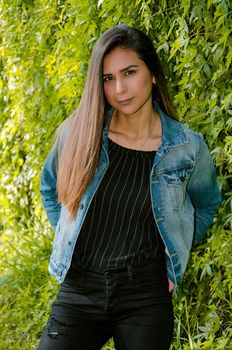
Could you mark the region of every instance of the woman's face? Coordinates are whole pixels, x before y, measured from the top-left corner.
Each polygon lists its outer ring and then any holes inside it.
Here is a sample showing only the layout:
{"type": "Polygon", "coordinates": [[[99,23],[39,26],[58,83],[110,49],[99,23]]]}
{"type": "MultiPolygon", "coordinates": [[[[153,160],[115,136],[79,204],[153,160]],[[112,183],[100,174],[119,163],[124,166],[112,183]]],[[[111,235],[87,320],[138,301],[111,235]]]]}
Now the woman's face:
{"type": "Polygon", "coordinates": [[[152,102],[152,83],[155,83],[155,77],[151,74],[146,65],[139,57],[137,53],[130,49],[128,49],[117,47],[105,56],[103,63],[103,80],[105,97],[110,105],[124,115],[130,115],[151,106],[152,102]]]}

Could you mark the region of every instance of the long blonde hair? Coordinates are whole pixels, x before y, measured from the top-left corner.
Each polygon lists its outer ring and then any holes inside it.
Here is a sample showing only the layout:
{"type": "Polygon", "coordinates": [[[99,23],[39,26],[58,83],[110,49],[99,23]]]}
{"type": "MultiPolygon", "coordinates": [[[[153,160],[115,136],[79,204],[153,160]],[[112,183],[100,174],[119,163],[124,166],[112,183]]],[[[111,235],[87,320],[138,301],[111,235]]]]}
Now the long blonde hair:
{"type": "Polygon", "coordinates": [[[156,79],[156,85],[153,92],[153,98],[158,102],[160,106],[166,113],[170,117],[176,119],[162,70],[157,56],[151,41],[145,34],[138,30],[123,24],[112,28],[105,32],[95,45],[91,57],[85,86],[80,103],[73,115],[65,120],[59,129],[58,135],[58,139],[65,139],[58,161],[58,179],[57,183],[58,199],[69,211],[71,221],[75,217],[77,209],[83,195],[91,181],[98,163],[101,145],[102,130],[104,125],[107,103],[104,96],[103,83],[102,74],[103,60],[105,56],[116,47],[129,48],[136,52],[139,56],[146,64],[151,73],[155,75],[156,79]]]}

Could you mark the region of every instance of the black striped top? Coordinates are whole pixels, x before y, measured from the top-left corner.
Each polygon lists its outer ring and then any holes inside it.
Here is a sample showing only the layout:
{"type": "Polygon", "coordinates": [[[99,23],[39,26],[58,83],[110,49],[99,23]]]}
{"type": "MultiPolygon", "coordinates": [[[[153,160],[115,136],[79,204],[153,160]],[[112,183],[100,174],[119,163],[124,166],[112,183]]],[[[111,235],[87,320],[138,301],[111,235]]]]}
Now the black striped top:
{"type": "Polygon", "coordinates": [[[101,270],[125,267],[127,265],[138,264],[161,255],[156,252],[164,254],[164,247],[158,233],[152,212],[150,190],[150,174],[155,154],[155,151],[141,151],[129,149],[121,146],[109,139],[109,166],[98,188],[92,201],[79,236],[74,255],[78,262],[101,270]]]}

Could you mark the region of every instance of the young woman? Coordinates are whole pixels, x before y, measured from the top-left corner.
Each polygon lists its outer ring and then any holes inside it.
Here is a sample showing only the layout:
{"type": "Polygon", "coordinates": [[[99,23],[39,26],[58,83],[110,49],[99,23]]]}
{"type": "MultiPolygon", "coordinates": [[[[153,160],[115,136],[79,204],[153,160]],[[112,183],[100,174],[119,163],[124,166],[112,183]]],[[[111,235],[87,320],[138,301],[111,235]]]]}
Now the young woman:
{"type": "Polygon", "coordinates": [[[55,234],[49,268],[50,272],[61,284],[57,299],[53,304],[52,311],[40,343],[39,350],[100,350],[109,338],[113,337],[116,350],[169,350],[173,329],[173,313],[171,293],[185,271],[191,247],[200,240],[211,223],[220,201],[220,193],[217,185],[215,169],[208,149],[201,135],[187,128],[177,121],[171,103],[160,64],[150,39],[141,32],[123,24],[110,29],[102,35],[93,50],[84,92],[77,111],[61,125],[54,145],[43,167],[41,191],[45,208],[55,234]]]}

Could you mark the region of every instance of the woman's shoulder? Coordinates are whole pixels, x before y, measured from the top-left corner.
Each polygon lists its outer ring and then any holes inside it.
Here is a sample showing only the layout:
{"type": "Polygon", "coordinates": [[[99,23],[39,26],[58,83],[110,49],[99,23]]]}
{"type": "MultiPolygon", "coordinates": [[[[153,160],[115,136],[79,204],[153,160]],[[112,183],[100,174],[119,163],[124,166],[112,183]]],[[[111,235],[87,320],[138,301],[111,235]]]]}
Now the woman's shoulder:
{"type": "Polygon", "coordinates": [[[163,130],[169,139],[174,141],[175,139],[185,143],[185,142],[193,140],[200,142],[200,141],[203,137],[200,133],[194,130],[190,127],[185,122],[175,119],[175,118],[168,115],[161,109],[159,105],[155,102],[154,104],[154,108],[159,112],[162,122],[163,130]]]}
{"type": "Polygon", "coordinates": [[[71,131],[73,127],[73,120],[74,122],[73,114],[65,119],[64,120],[58,127],[56,133],[56,141],[60,144],[64,144],[65,140],[67,140],[68,136],[69,136],[71,131]]]}
{"type": "Polygon", "coordinates": [[[197,131],[193,129],[188,125],[185,124],[181,122],[179,122],[183,131],[185,134],[191,147],[198,153],[199,153],[202,148],[205,144],[204,136],[200,133],[197,131]]]}
{"type": "Polygon", "coordinates": [[[59,159],[64,146],[69,137],[71,129],[72,129],[72,120],[73,120],[72,116],[69,116],[59,125],[56,131],[54,144],[53,145],[51,151],[52,154],[55,154],[58,159],[59,159]]]}
{"type": "Polygon", "coordinates": [[[185,134],[189,136],[189,137],[198,138],[196,139],[201,139],[203,138],[202,134],[193,129],[187,124],[183,123],[185,122],[179,121],[178,122],[179,124],[183,130],[185,134]]]}
{"type": "Polygon", "coordinates": [[[194,130],[183,122],[172,118],[163,113],[162,114],[162,118],[161,116],[163,127],[163,131],[166,139],[172,144],[183,144],[190,143],[194,145],[198,145],[202,143],[203,137],[200,133],[194,130]]]}

